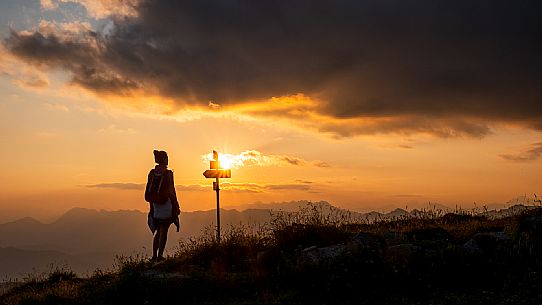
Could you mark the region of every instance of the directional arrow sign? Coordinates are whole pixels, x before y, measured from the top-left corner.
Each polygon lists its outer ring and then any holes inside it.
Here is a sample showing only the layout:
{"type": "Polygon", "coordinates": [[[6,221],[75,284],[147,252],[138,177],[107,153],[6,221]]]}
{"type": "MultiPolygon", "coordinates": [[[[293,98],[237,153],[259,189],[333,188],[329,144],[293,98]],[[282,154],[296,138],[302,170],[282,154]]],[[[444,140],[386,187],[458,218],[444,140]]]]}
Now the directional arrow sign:
{"type": "Polygon", "coordinates": [[[207,170],[202,174],[207,178],[231,178],[231,170],[229,169],[224,169],[216,170],[212,169],[214,170],[207,170]]]}

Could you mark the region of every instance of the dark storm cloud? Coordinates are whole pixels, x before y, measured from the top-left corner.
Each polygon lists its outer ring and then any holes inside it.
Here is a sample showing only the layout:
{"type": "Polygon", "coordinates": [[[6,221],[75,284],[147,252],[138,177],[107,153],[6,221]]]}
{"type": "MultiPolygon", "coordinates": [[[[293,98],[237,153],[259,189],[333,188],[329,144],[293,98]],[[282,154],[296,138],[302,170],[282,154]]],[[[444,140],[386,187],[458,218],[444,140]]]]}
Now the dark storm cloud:
{"type": "Polygon", "coordinates": [[[208,105],[210,101],[223,105],[299,93],[303,93],[319,102],[314,111],[335,118],[399,118],[367,127],[354,124],[323,124],[317,129],[343,136],[383,132],[426,132],[441,136],[469,136],[482,137],[490,132],[488,125],[494,122],[517,123],[535,129],[542,129],[542,38],[542,1],[451,1],[359,0],[299,1],[207,0],[195,1],[149,0],[140,3],[137,17],[113,18],[115,26],[107,35],[88,31],[79,40],[63,39],[54,34],[19,34],[14,32],[4,43],[12,53],[29,62],[52,67],[60,67],[72,72],[74,82],[99,93],[125,93],[136,88],[151,88],[182,103],[208,105]]]}
{"type": "Polygon", "coordinates": [[[135,82],[128,79],[128,76],[123,76],[121,71],[116,71],[110,67],[104,59],[100,45],[102,42],[96,33],[91,32],[81,33],[85,36],[67,37],[62,37],[61,35],[49,34],[45,35],[39,32],[35,32],[31,34],[25,33],[21,34],[12,31],[10,37],[3,42],[13,54],[30,63],[40,66],[50,68],[61,68],[70,71],[73,75],[72,81],[77,84],[96,91],[100,93],[112,93],[121,94],[131,89],[139,87],[135,82]]]}

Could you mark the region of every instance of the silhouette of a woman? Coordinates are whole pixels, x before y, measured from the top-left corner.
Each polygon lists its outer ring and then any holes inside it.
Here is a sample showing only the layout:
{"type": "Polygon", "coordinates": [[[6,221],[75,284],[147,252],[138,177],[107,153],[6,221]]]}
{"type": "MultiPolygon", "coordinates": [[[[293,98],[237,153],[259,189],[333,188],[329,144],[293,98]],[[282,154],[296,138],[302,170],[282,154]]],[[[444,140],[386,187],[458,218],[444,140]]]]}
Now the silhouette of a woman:
{"type": "Polygon", "coordinates": [[[153,241],[153,260],[162,260],[165,247],[167,240],[168,229],[173,222],[178,226],[178,216],[180,212],[179,204],[177,198],[174,183],[173,172],[167,168],[168,162],[168,157],[165,151],[154,150],[154,157],[157,164],[154,169],[151,169],[149,173],[145,191],[145,199],[150,205],[150,210],[149,214],[152,222],[152,227],[156,230],[153,241]]]}

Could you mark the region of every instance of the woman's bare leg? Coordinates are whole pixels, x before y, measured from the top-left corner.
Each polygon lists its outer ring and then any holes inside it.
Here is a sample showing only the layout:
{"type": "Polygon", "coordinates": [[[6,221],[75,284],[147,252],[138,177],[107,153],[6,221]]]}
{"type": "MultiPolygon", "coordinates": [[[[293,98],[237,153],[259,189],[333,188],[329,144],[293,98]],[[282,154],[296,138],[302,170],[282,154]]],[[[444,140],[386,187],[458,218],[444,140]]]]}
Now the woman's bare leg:
{"type": "Polygon", "coordinates": [[[153,240],[153,258],[154,260],[157,256],[158,251],[159,247],[160,233],[160,229],[156,230],[153,240]]]}
{"type": "Polygon", "coordinates": [[[163,257],[163,253],[166,245],[167,239],[168,231],[170,224],[165,224],[167,225],[160,225],[158,229],[159,233],[159,242],[158,257],[163,257]]]}

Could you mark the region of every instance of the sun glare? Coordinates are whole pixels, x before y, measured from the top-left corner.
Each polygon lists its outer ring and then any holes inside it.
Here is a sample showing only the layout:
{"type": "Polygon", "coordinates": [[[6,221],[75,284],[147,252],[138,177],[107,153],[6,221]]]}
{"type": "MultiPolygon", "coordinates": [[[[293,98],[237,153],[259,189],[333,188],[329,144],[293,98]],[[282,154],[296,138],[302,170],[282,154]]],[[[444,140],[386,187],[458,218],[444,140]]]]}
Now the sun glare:
{"type": "Polygon", "coordinates": [[[221,154],[223,155],[219,155],[220,166],[224,169],[231,169],[233,164],[233,159],[230,157],[232,156],[221,154]]]}

